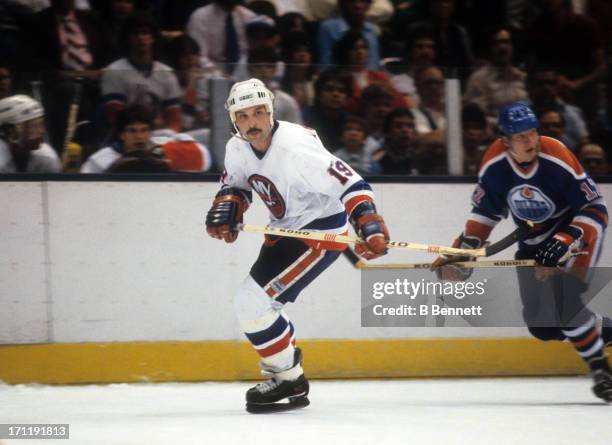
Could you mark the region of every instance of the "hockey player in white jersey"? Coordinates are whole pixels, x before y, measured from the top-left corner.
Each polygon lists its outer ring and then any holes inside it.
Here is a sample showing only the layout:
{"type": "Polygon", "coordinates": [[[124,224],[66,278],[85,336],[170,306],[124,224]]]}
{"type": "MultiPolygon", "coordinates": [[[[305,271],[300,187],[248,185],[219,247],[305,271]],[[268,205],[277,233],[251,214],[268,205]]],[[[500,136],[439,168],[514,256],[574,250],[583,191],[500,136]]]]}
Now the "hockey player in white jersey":
{"type": "Polygon", "coordinates": [[[0,173],[59,173],[62,169],[61,161],[51,146],[44,142],[45,127],[43,106],[34,99],[25,95],[13,95],[0,100],[0,173]]]}
{"type": "MultiPolygon", "coordinates": [[[[314,130],[287,122],[274,120],[273,95],[257,78],[234,84],[225,105],[236,131],[226,146],[225,170],[221,178],[221,187],[206,218],[207,231],[211,236],[232,243],[238,235],[235,225],[240,222],[251,201],[253,190],[257,193],[269,210],[271,227],[318,230],[336,234],[347,233],[349,221],[363,241],[356,245],[356,252],[367,259],[384,255],[389,235],[383,219],[377,212],[371,187],[352,169],[325,149],[314,130]]],[[[295,344],[294,326],[283,310],[285,303],[293,302],[301,291],[335,260],[346,246],[336,243],[267,236],[258,257],[249,274],[235,291],[234,304],[241,327],[261,358],[261,369],[272,378],[247,390],[247,411],[254,413],[277,411],[307,406],[309,386],[301,366],[302,354],[295,344]],[[288,403],[277,403],[288,398],[288,403]]]]}

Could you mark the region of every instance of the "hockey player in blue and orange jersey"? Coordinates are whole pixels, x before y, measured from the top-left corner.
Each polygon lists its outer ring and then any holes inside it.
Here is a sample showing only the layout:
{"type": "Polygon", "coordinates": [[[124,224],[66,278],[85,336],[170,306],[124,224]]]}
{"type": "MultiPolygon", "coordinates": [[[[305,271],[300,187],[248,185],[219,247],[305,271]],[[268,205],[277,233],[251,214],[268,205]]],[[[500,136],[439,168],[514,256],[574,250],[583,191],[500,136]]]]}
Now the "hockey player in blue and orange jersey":
{"type": "MultiPolygon", "coordinates": [[[[537,118],[529,107],[518,103],[501,108],[497,127],[501,135],[486,151],[481,162],[477,186],[472,196],[472,212],[463,232],[454,242],[454,247],[478,248],[486,241],[494,226],[510,212],[516,224],[532,221],[536,227],[519,244],[517,259],[536,259],[536,268],[518,268],[519,283],[525,321],[532,335],[543,340],[569,340],[590,368],[595,382],[593,388],[595,395],[608,402],[612,402],[612,375],[604,349],[606,343],[612,342],[612,325],[610,319],[601,317],[584,307],[581,296],[587,288],[587,272],[597,264],[608,219],[606,204],[597,187],[568,148],[555,139],[539,135],[537,118]],[[562,274],[565,288],[562,296],[565,308],[557,327],[540,327],[535,320],[541,309],[544,282],[558,275],[560,270],[571,272],[562,274]]],[[[464,280],[470,276],[472,270],[452,264],[465,258],[439,257],[432,266],[441,280],[464,280]]]]}
{"type": "MultiPolygon", "coordinates": [[[[373,190],[356,172],[325,149],[315,131],[289,122],[274,120],[273,95],[258,78],[234,84],[225,105],[237,132],[226,145],[225,171],[221,179],[221,187],[206,218],[208,235],[232,243],[239,235],[236,227],[250,203],[253,190],[257,193],[269,210],[271,227],[291,229],[314,229],[334,234],[347,233],[349,221],[362,240],[356,246],[355,252],[368,259],[384,255],[389,237],[385,223],[375,207],[373,190]]],[[[334,262],[346,246],[338,243],[267,237],[249,274],[238,287],[234,295],[234,304],[242,329],[260,356],[262,371],[272,378],[248,390],[246,396],[248,411],[254,413],[276,411],[307,406],[309,386],[301,366],[302,354],[295,346],[294,327],[284,311],[285,304],[294,301],[302,290],[334,262]],[[277,403],[288,398],[290,403],[277,403]]]]}

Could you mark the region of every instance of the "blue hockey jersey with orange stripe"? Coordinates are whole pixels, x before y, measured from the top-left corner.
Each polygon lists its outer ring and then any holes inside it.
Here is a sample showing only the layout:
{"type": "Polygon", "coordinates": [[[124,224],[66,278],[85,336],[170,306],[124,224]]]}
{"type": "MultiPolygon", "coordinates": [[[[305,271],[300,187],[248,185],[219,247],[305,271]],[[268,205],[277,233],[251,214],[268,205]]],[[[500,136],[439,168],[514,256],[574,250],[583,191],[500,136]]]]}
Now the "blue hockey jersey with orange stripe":
{"type": "Polygon", "coordinates": [[[581,258],[580,263],[586,266],[593,266],[599,252],[608,220],[608,215],[605,201],[593,180],[587,174],[571,151],[558,140],[540,135],[540,150],[535,161],[525,166],[519,165],[510,155],[501,139],[496,140],[484,154],[479,171],[478,184],[472,196],[472,214],[466,225],[465,235],[479,238],[484,241],[489,235],[495,224],[510,213],[517,224],[528,220],[535,223],[535,230],[519,244],[519,250],[535,251],[543,242],[570,225],[580,228],[583,233],[583,241],[589,252],[588,258],[581,258]]]}

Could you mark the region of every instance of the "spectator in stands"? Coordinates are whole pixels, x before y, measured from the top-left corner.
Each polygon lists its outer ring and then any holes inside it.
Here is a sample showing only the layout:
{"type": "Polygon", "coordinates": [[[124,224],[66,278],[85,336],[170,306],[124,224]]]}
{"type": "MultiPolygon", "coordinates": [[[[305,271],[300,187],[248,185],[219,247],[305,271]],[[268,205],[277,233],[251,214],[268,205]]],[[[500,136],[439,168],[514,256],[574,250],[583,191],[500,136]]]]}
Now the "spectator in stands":
{"type": "Polygon", "coordinates": [[[349,75],[343,71],[339,69],[332,68],[322,72],[315,82],[315,101],[313,106],[306,109],[304,116],[304,123],[316,130],[323,144],[329,151],[333,151],[339,148],[341,144],[340,135],[342,126],[346,117],[346,113],[345,109],[348,97],[352,95],[352,81],[349,75]]]}
{"type": "Polygon", "coordinates": [[[407,56],[404,71],[391,77],[391,82],[396,90],[403,94],[411,107],[417,106],[419,99],[414,79],[416,72],[422,69],[429,67],[434,66],[435,54],[435,44],[433,34],[427,30],[423,30],[410,36],[406,44],[406,51],[407,56]]]}
{"type": "Polygon", "coordinates": [[[540,1],[520,0],[505,0],[506,12],[505,22],[515,30],[522,32],[531,25],[535,19],[541,12],[540,1]]]}
{"type": "Polygon", "coordinates": [[[31,58],[27,63],[33,68],[60,72],[64,76],[70,74],[74,77],[90,77],[94,80],[99,79],[97,73],[89,71],[102,67],[109,61],[108,49],[109,37],[100,20],[91,12],[75,9],[75,0],[51,0],[49,7],[30,17],[26,29],[30,46],[30,53],[31,58]]]}
{"type": "Polygon", "coordinates": [[[281,39],[278,28],[275,22],[271,17],[264,15],[258,15],[251,19],[247,22],[246,31],[248,49],[254,49],[263,47],[268,48],[277,49],[281,43],[281,39]]]}
{"type": "Polygon", "coordinates": [[[401,57],[406,49],[406,42],[410,40],[410,37],[407,33],[407,27],[414,23],[425,20],[428,16],[429,12],[429,0],[392,0],[394,7],[394,13],[386,24],[386,33],[383,38],[383,44],[390,55],[396,55],[401,57]]]}
{"type": "Polygon", "coordinates": [[[147,108],[140,105],[132,105],[118,112],[112,145],[101,149],[91,155],[81,167],[81,173],[104,173],[116,162],[123,157],[148,157],[154,149],[158,156],[162,156],[166,160],[171,171],[202,172],[209,170],[212,164],[211,158],[207,149],[192,138],[184,134],[177,134],[172,137],[152,138],[152,131],[154,127],[154,116],[147,108]]]}
{"type": "MultiPolygon", "coordinates": [[[[174,0],[135,0],[139,3],[147,3],[149,7],[154,9],[155,15],[162,30],[162,35],[166,36],[170,33],[183,32],[186,28],[189,19],[195,10],[211,3],[211,0],[182,0],[178,1],[174,0]]],[[[178,37],[178,35],[168,37],[171,38],[178,37]]]]}
{"type": "Polygon", "coordinates": [[[596,144],[585,144],[578,150],[578,159],[589,175],[594,176],[601,176],[610,174],[608,160],[605,152],[601,146],[596,144]]]}
{"type": "Polygon", "coordinates": [[[473,64],[473,59],[471,42],[465,27],[453,20],[454,0],[430,0],[430,9],[431,19],[418,22],[407,27],[408,35],[426,30],[432,33],[434,37],[436,52],[436,57],[435,64],[440,67],[456,70],[460,79],[465,80],[473,64]]]}
{"type": "Polygon", "coordinates": [[[462,131],[463,153],[463,161],[464,165],[463,174],[472,176],[476,176],[478,173],[481,159],[483,154],[486,150],[490,139],[487,120],[485,114],[479,106],[475,104],[466,104],[462,110],[462,131]]]}
{"type": "Polygon", "coordinates": [[[374,158],[380,165],[383,174],[406,175],[419,174],[416,148],[414,144],[415,130],[415,121],[411,110],[406,108],[401,108],[392,111],[385,120],[384,127],[385,138],[382,148],[374,153],[374,158]]]}
{"type": "MultiPolygon", "coordinates": [[[[341,0],[307,0],[310,16],[314,20],[322,21],[338,15],[338,12],[342,12],[341,0]]],[[[366,16],[368,20],[374,23],[384,23],[390,18],[393,12],[393,6],[389,0],[369,0],[370,5],[367,11],[366,16]]],[[[309,17],[306,13],[305,16],[309,17]]]]}
{"type": "Polygon", "coordinates": [[[73,98],[75,87],[75,79],[80,79],[82,90],[79,112],[79,119],[92,119],[99,99],[99,87],[100,69],[109,62],[109,36],[101,21],[89,11],[75,9],[75,0],[52,0],[49,7],[29,17],[24,28],[28,47],[27,54],[27,68],[42,80],[42,102],[47,112],[47,124],[51,145],[58,150],[63,146],[69,105],[73,98]]]}
{"type": "Polygon", "coordinates": [[[445,89],[444,82],[444,76],[440,68],[433,66],[419,71],[416,76],[416,83],[419,96],[419,104],[413,111],[416,127],[417,134],[427,134],[436,131],[442,134],[446,127],[446,118],[444,94],[445,89]]]}
{"type": "Polygon", "coordinates": [[[393,110],[393,103],[394,97],[384,86],[377,84],[373,84],[366,87],[363,91],[361,98],[361,113],[368,124],[369,136],[380,146],[383,142],[385,137],[384,124],[388,114],[393,110]]]}
{"type": "Polygon", "coordinates": [[[426,152],[431,156],[437,159],[446,159],[446,115],[444,91],[445,92],[443,72],[437,67],[433,66],[419,71],[416,76],[417,88],[420,100],[418,107],[412,109],[415,121],[416,131],[415,143],[418,147],[420,151],[426,152]]]}
{"type": "Polygon", "coordinates": [[[273,92],[274,96],[274,116],[276,119],[301,124],[302,120],[301,111],[299,105],[295,99],[283,90],[279,88],[275,80],[276,65],[278,61],[278,56],[275,50],[271,48],[257,48],[249,51],[248,67],[250,75],[264,82],[267,88],[273,92]]]}
{"type": "Polygon", "coordinates": [[[44,111],[40,103],[26,95],[15,95],[0,99],[0,173],[56,173],[61,172],[62,166],[57,154],[44,140],[45,130],[44,111]]]}
{"type": "Polygon", "coordinates": [[[526,30],[526,45],[527,55],[531,65],[536,63],[549,65],[556,68],[559,73],[558,82],[561,96],[566,97],[568,101],[580,107],[586,113],[588,122],[596,112],[597,104],[597,83],[604,77],[606,70],[605,55],[600,31],[596,23],[590,18],[581,14],[575,14],[564,4],[564,0],[541,0],[542,11],[531,26],[526,30]]]}
{"type": "MultiPolygon", "coordinates": [[[[248,67],[248,51],[261,48],[267,48],[275,51],[279,51],[280,37],[276,24],[272,18],[264,15],[257,15],[248,21],[246,25],[247,53],[244,58],[241,57],[232,74],[232,79],[238,81],[250,78],[248,67]]],[[[279,60],[276,64],[274,79],[280,81],[283,75],[285,67],[279,56],[279,60]]]]}
{"type": "Polygon", "coordinates": [[[194,11],[190,17],[187,27],[187,33],[198,42],[204,62],[205,68],[210,63],[217,64],[226,74],[231,75],[240,59],[246,60],[248,49],[246,33],[246,23],[257,15],[248,8],[238,5],[238,0],[213,0],[213,2],[194,11]]]}
{"type": "Polygon", "coordinates": [[[576,147],[588,141],[589,135],[582,111],[578,107],[565,103],[561,98],[558,92],[559,88],[559,80],[557,71],[551,67],[543,66],[536,66],[530,72],[528,78],[528,88],[529,98],[532,108],[537,111],[541,109],[556,109],[562,114],[566,125],[565,132],[568,146],[572,147],[576,147]]]}
{"type": "Polygon", "coordinates": [[[282,42],[283,46],[282,54],[282,59],[285,64],[285,72],[281,84],[283,89],[296,99],[301,109],[312,106],[314,102],[314,80],[316,72],[316,67],[314,64],[314,51],[311,40],[307,34],[303,32],[291,32],[284,37],[282,42]]]}
{"type": "Polygon", "coordinates": [[[592,141],[602,145],[606,151],[609,157],[612,156],[612,73],[612,69],[608,74],[605,86],[605,99],[602,103],[597,118],[593,123],[592,130],[592,141]]]}
{"type": "Polygon", "coordinates": [[[322,22],[319,27],[318,38],[319,56],[321,64],[328,65],[333,62],[333,52],[335,44],[340,40],[346,31],[351,30],[361,33],[367,42],[368,50],[368,59],[367,66],[371,69],[378,69],[380,65],[379,38],[379,32],[377,27],[372,23],[366,20],[366,14],[372,3],[372,0],[338,0],[338,4],[341,13],[341,17],[329,19],[322,22]]]}
{"type": "Polygon", "coordinates": [[[26,50],[29,42],[27,40],[28,35],[24,27],[24,18],[30,16],[34,11],[30,10],[30,4],[24,2],[8,1],[0,1],[0,59],[1,63],[9,63],[13,66],[18,77],[22,74],[32,77],[32,73],[26,72],[32,69],[30,60],[26,50]]]}
{"type": "Polygon", "coordinates": [[[493,32],[490,38],[490,57],[488,63],[471,74],[468,80],[464,97],[465,103],[474,103],[478,105],[484,110],[492,122],[497,118],[497,110],[509,103],[527,100],[526,79],[526,74],[518,68],[513,65],[513,40],[510,28],[506,27],[500,27],[493,32]]]}
{"type": "Polygon", "coordinates": [[[455,3],[454,18],[463,25],[470,35],[470,41],[472,41],[475,58],[482,60],[488,58],[490,51],[490,33],[492,29],[498,29],[503,26],[509,26],[507,22],[508,0],[497,1],[485,0],[472,0],[468,1],[459,1],[455,3]]]}
{"type": "Polygon", "coordinates": [[[264,15],[269,17],[276,21],[278,17],[277,11],[276,7],[274,3],[266,0],[251,0],[245,5],[250,9],[258,15],[264,15]]]}
{"type": "Polygon", "coordinates": [[[8,64],[4,62],[0,62],[0,99],[13,95],[13,80],[12,71],[8,64]]]}
{"type": "Polygon", "coordinates": [[[123,33],[123,28],[128,18],[136,12],[136,0],[111,0],[101,5],[100,14],[108,31],[110,39],[109,43],[111,60],[115,60],[121,57],[124,53],[122,46],[121,37],[123,33]]]}
{"type": "Polygon", "coordinates": [[[297,12],[290,12],[280,16],[277,21],[279,32],[281,36],[281,40],[284,44],[284,41],[288,35],[295,33],[308,33],[310,30],[310,26],[306,18],[301,14],[297,12]]]}
{"type": "Polygon", "coordinates": [[[380,174],[380,167],[378,162],[373,159],[372,155],[380,146],[378,143],[368,136],[368,127],[366,121],[361,117],[354,115],[348,115],[344,123],[341,134],[341,147],[332,154],[347,163],[360,174],[380,174]]]}
{"type": "Polygon", "coordinates": [[[367,42],[360,31],[348,30],[336,43],[334,47],[334,64],[344,66],[346,70],[350,73],[353,80],[353,95],[349,100],[347,111],[354,113],[359,112],[359,99],[364,88],[371,84],[380,84],[389,90],[394,97],[393,107],[397,108],[406,106],[403,96],[396,91],[391,84],[389,75],[385,71],[368,69],[368,65],[367,67],[369,50],[367,42]]]}
{"type": "Polygon", "coordinates": [[[539,133],[544,136],[552,137],[562,142],[573,151],[575,151],[577,147],[573,146],[568,143],[565,131],[566,125],[563,115],[559,110],[553,108],[545,109],[538,109],[537,114],[539,122],[539,133]]]}
{"type": "Polygon", "coordinates": [[[609,23],[612,23],[612,2],[609,0],[588,0],[586,6],[586,14],[598,24],[600,30],[603,43],[604,51],[609,57],[612,53],[612,28],[609,23]]]}
{"type": "Polygon", "coordinates": [[[147,16],[137,14],[130,17],[126,23],[122,40],[128,52],[127,57],[117,60],[104,69],[101,84],[105,111],[109,122],[113,125],[117,113],[128,105],[139,103],[146,99],[148,93],[153,95],[164,105],[164,119],[167,127],[178,132],[182,129],[181,92],[176,75],[170,67],[154,59],[154,53],[155,43],[158,35],[156,23],[147,16]]]}
{"type": "Polygon", "coordinates": [[[207,126],[209,122],[208,99],[209,99],[206,72],[202,67],[199,47],[196,41],[187,35],[183,35],[172,40],[169,44],[168,48],[170,65],[175,70],[182,92],[181,97],[182,119],[182,126],[184,131],[207,126]]]}

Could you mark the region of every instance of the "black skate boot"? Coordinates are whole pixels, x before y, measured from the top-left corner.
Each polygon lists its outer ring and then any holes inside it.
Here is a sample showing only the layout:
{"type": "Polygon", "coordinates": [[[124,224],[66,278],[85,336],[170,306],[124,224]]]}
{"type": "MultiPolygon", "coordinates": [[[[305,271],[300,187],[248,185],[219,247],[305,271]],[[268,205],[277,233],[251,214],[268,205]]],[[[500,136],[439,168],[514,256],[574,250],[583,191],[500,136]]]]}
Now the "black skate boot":
{"type": "Polygon", "coordinates": [[[592,388],[593,393],[599,398],[608,403],[612,403],[612,373],[608,363],[607,356],[595,359],[591,361],[592,376],[594,381],[594,385],[592,388]]]}
{"type": "Polygon", "coordinates": [[[307,397],[309,390],[309,384],[304,375],[301,364],[302,360],[301,350],[296,347],[294,359],[294,366],[287,370],[279,372],[275,372],[271,370],[264,370],[265,373],[272,374],[272,378],[266,382],[258,384],[254,387],[249,389],[246,394],[246,409],[249,413],[258,414],[287,411],[305,407],[309,405],[309,401],[307,397]],[[288,402],[277,403],[284,399],[288,399],[288,402]]]}

